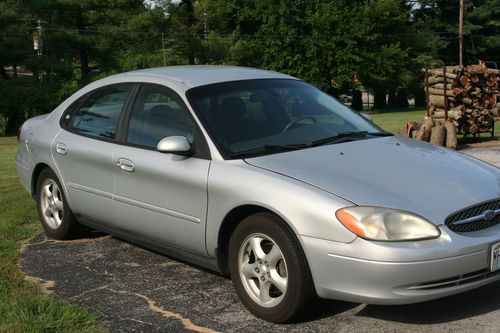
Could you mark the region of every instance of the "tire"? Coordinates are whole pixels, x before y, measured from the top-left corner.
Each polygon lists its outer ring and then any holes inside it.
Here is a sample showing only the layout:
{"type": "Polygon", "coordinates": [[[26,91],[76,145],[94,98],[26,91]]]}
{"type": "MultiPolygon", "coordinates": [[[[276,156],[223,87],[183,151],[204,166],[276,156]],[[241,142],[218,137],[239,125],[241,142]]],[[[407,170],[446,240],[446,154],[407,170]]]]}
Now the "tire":
{"type": "Polygon", "coordinates": [[[317,298],[308,264],[304,254],[295,235],[281,219],[271,213],[257,213],[246,218],[237,226],[230,239],[228,257],[230,275],[234,286],[239,297],[248,310],[256,316],[267,321],[275,323],[283,323],[299,321],[307,313],[306,308],[317,298]]]}
{"type": "Polygon", "coordinates": [[[41,171],[37,180],[36,191],[36,202],[38,214],[44,229],[48,237],[59,240],[72,239],[81,235],[83,231],[83,227],[79,224],[68,206],[66,198],[61,185],[55,173],[50,168],[46,168],[41,171]]]}

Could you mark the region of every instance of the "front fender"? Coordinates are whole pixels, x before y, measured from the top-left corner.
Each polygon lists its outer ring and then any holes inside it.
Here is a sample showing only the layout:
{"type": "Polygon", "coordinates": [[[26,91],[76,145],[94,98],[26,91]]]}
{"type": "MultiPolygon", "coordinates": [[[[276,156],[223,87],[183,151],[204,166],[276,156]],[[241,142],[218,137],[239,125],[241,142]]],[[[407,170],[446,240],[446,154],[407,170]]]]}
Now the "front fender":
{"type": "Polygon", "coordinates": [[[209,172],[208,191],[209,200],[207,216],[206,239],[208,253],[214,257],[217,246],[219,232],[222,223],[227,214],[236,207],[247,205],[259,206],[273,212],[284,220],[297,235],[319,238],[337,242],[350,243],[357,237],[340,224],[335,217],[336,210],[346,206],[352,205],[352,203],[322,190],[294,179],[266,170],[251,166],[242,161],[236,160],[234,161],[213,161],[209,172]]]}

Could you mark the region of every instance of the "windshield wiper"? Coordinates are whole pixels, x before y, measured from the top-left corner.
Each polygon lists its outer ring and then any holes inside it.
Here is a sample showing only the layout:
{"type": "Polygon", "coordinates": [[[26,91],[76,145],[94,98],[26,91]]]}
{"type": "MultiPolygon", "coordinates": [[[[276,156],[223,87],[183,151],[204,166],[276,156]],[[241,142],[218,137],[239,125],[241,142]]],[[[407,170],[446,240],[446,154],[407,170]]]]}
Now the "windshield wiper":
{"type": "Polygon", "coordinates": [[[382,131],[380,132],[369,132],[368,135],[373,136],[383,137],[390,136],[394,136],[394,134],[390,132],[382,131]]]}
{"type": "Polygon", "coordinates": [[[346,131],[333,136],[313,141],[311,146],[317,146],[325,144],[330,144],[342,142],[347,141],[353,138],[362,137],[364,137],[368,135],[368,131],[346,131]]]}
{"type": "Polygon", "coordinates": [[[389,132],[382,132],[384,131],[379,132],[357,131],[347,131],[338,134],[334,136],[322,139],[316,140],[312,142],[311,146],[318,146],[326,144],[331,144],[349,141],[354,138],[357,138],[369,136],[376,136],[380,137],[385,136],[393,136],[393,134],[389,132]]]}
{"type": "Polygon", "coordinates": [[[294,150],[298,150],[310,147],[308,144],[290,144],[286,145],[276,144],[268,144],[261,147],[253,148],[236,152],[230,155],[232,159],[233,158],[245,157],[248,156],[261,154],[266,153],[274,153],[287,151],[294,150]]]}

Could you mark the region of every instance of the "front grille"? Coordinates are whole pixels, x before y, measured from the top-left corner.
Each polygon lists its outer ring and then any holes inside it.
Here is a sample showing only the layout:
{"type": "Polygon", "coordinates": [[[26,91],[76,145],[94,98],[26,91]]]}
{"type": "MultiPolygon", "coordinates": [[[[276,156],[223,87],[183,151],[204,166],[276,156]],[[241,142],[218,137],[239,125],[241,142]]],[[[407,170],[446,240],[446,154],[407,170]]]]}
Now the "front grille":
{"type": "Polygon", "coordinates": [[[445,223],[449,229],[458,232],[469,232],[484,229],[500,223],[500,199],[495,199],[470,207],[466,208],[455,213],[446,218],[445,223]],[[484,217],[484,212],[492,210],[495,214],[491,220],[484,217]]]}

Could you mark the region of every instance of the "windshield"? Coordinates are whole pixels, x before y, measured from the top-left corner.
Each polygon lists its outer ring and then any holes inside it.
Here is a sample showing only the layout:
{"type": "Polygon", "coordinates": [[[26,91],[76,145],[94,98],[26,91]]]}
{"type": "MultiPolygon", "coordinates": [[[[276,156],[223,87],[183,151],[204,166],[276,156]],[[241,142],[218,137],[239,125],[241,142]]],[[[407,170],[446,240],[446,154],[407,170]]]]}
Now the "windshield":
{"type": "MultiPolygon", "coordinates": [[[[375,125],[330,96],[309,84],[294,79],[262,79],[220,83],[190,89],[187,94],[189,100],[211,137],[214,141],[224,158],[241,157],[241,152],[252,151],[257,151],[261,148],[283,146],[304,147],[310,146],[315,142],[347,132],[379,133],[380,129],[375,125]]],[[[275,153],[276,149],[264,151],[264,153],[275,153]]]]}

